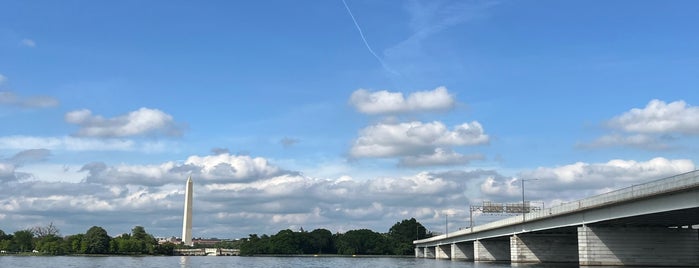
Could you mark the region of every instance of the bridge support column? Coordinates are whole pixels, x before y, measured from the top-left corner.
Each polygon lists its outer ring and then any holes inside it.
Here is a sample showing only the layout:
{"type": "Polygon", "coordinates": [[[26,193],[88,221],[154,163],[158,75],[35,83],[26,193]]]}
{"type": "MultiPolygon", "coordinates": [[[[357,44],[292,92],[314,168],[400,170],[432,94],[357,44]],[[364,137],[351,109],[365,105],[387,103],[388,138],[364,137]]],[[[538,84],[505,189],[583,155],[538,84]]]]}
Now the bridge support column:
{"type": "Polygon", "coordinates": [[[451,245],[452,259],[453,260],[474,260],[474,243],[472,242],[467,242],[463,243],[454,243],[451,245]]]}
{"type": "Polygon", "coordinates": [[[623,265],[646,266],[699,266],[699,237],[698,230],[690,229],[650,228],[597,227],[584,226],[578,228],[578,239],[579,265],[623,265]]]}
{"type": "Polygon", "coordinates": [[[424,258],[428,258],[433,259],[436,257],[436,247],[425,247],[424,250],[424,258]]]}
{"type": "Polygon", "coordinates": [[[418,258],[424,258],[425,256],[425,248],[421,247],[415,247],[415,257],[418,258]]]}
{"type": "Polygon", "coordinates": [[[524,263],[528,262],[537,263],[568,262],[574,263],[578,261],[578,242],[576,233],[564,234],[542,234],[529,233],[516,235],[510,237],[511,261],[518,263],[524,263]]]}
{"type": "Polygon", "coordinates": [[[509,238],[493,238],[495,239],[478,240],[474,241],[474,261],[510,261],[510,243],[509,238]]]}
{"type": "Polygon", "coordinates": [[[438,259],[450,259],[451,257],[451,245],[449,244],[445,245],[442,245],[436,246],[436,253],[435,258],[438,259]]]}

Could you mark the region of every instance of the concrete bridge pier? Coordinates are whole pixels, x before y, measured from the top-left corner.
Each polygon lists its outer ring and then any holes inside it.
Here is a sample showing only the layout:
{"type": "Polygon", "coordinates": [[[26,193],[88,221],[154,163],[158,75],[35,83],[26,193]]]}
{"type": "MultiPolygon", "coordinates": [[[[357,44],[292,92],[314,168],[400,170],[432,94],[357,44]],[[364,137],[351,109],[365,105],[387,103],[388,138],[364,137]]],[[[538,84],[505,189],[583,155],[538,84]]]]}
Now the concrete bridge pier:
{"type": "Polygon", "coordinates": [[[474,260],[474,242],[465,242],[463,243],[455,243],[451,244],[452,261],[453,260],[467,260],[471,261],[474,260]]]}
{"type": "Polygon", "coordinates": [[[699,266],[699,234],[697,229],[691,229],[656,227],[640,228],[583,226],[578,228],[579,265],[622,265],[645,266],[699,266]]]}
{"type": "Polygon", "coordinates": [[[436,257],[436,247],[429,247],[429,246],[424,248],[424,258],[428,258],[433,259],[436,257]]]}
{"type": "Polygon", "coordinates": [[[425,248],[423,247],[415,247],[415,257],[418,258],[424,258],[425,256],[425,248]]]}
{"type": "Polygon", "coordinates": [[[534,233],[521,234],[510,236],[511,261],[514,263],[563,263],[565,262],[574,263],[578,262],[578,241],[576,233],[539,234],[534,233]]]}
{"type": "Polygon", "coordinates": [[[474,261],[510,261],[510,242],[508,237],[503,238],[494,238],[479,240],[474,241],[474,261]]]}
{"type": "Polygon", "coordinates": [[[451,259],[451,244],[448,244],[444,245],[440,245],[436,246],[436,253],[435,258],[438,259],[451,259]]]}

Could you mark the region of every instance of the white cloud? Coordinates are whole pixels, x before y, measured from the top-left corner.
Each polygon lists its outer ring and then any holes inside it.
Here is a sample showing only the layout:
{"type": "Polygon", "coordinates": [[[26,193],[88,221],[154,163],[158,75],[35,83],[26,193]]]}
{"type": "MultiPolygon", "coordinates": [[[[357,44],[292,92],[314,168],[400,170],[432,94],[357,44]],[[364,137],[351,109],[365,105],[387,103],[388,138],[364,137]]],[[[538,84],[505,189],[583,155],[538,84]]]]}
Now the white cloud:
{"type": "Polygon", "coordinates": [[[82,167],[88,173],[84,180],[74,183],[15,179],[17,173],[14,166],[0,163],[0,177],[11,178],[0,180],[0,210],[13,225],[4,227],[19,229],[52,221],[64,223],[60,227],[65,234],[84,232],[87,226],[98,225],[115,234],[128,231],[135,225],[142,225],[157,235],[177,235],[180,230],[184,182],[189,174],[194,178],[195,210],[195,231],[197,236],[243,237],[250,233],[271,234],[291,226],[302,226],[306,229],[325,228],[335,231],[364,228],[385,232],[396,221],[403,218],[416,217],[429,227],[442,226],[443,220],[441,212],[447,209],[462,216],[469,214],[462,207],[479,200],[490,200],[507,202],[520,200],[519,178],[539,178],[527,184],[527,197],[532,200],[572,200],[602,191],[688,171],[696,167],[690,160],[656,158],[646,161],[614,160],[604,163],[578,163],[557,167],[545,167],[520,173],[518,178],[503,176],[494,171],[481,170],[434,173],[423,172],[401,177],[379,177],[362,180],[344,176],[333,179],[320,179],[285,170],[272,164],[266,158],[223,154],[191,156],[182,162],[170,161],[149,165],[140,165],[92,163],[82,167]]]}
{"type": "Polygon", "coordinates": [[[1,85],[7,81],[7,79],[4,75],[0,74],[0,85],[1,85]]]}
{"type": "Polygon", "coordinates": [[[520,179],[533,180],[526,183],[527,196],[531,196],[531,200],[566,200],[571,201],[640,183],[663,178],[695,170],[697,166],[689,159],[668,159],[659,157],[645,161],[625,160],[617,159],[602,163],[592,163],[578,162],[567,165],[555,167],[542,167],[532,170],[520,172],[517,179],[511,178],[489,179],[480,184],[483,193],[493,199],[506,199],[520,194],[520,179]]]}
{"type": "Polygon", "coordinates": [[[463,165],[467,164],[471,161],[476,160],[480,160],[484,159],[484,156],[479,154],[469,155],[464,155],[450,150],[446,150],[442,148],[436,148],[433,154],[428,154],[412,156],[406,156],[399,160],[399,166],[407,166],[412,167],[425,166],[448,165],[463,165]]]}
{"type": "Polygon", "coordinates": [[[608,183],[641,181],[653,178],[660,178],[672,175],[691,171],[695,169],[695,165],[691,160],[685,159],[670,160],[662,157],[658,157],[647,161],[622,160],[618,159],[609,161],[605,163],[590,163],[578,162],[573,164],[552,168],[539,168],[535,170],[521,173],[522,177],[529,178],[535,178],[549,182],[554,182],[555,184],[547,183],[547,185],[554,185],[558,184],[570,186],[574,186],[578,189],[585,186],[596,188],[608,183]]]}
{"type": "Polygon", "coordinates": [[[695,119],[699,117],[699,107],[689,105],[681,100],[669,103],[655,99],[649,102],[644,109],[634,108],[605,122],[605,126],[613,131],[613,133],[604,135],[591,142],[587,142],[579,143],[578,146],[582,148],[598,148],[618,146],[629,147],[650,150],[664,150],[677,148],[670,143],[687,136],[694,136],[699,135],[699,121],[695,119]]]}
{"type": "Polygon", "coordinates": [[[146,148],[153,148],[158,146],[139,143],[129,140],[119,140],[113,139],[107,140],[87,138],[65,137],[44,137],[22,136],[6,136],[0,138],[0,148],[11,150],[26,150],[38,148],[42,148],[52,150],[79,151],[140,151],[146,148]]]}
{"type": "Polygon", "coordinates": [[[453,98],[445,87],[439,87],[431,91],[423,91],[412,93],[405,99],[402,92],[390,92],[385,90],[373,92],[363,89],[359,89],[353,92],[349,101],[359,112],[367,114],[395,114],[411,112],[434,111],[449,110],[454,106],[455,102],[453,98]]]}
{"type": "Polygon", "coordinates": [[[690,135],[699,135],[699,107],[687,105],[683,100],[667,103],[656,99],[650,101],[645,108],[641,109],[635,108],[621,115],[612,118],[608,123],[610,127],[632,133],[649,133],[653,134],[674,133],[678,133],[690,135]]]}
{"type": "Polygon", "coordinates": [[[229,179],[236,180],[252,179],[269,177],[277,174],[281,171],[279,168],[270,164],[265,158],[257,157],[252,157],[244,155],[233,155],[226,153],[221,154],[204,156],[190,156],[184,164],[200,168],[201,175],[206,179],[213,180],[229,179]]]}
{"type": "Polygon", "coordinates": [[[586,148],[598,148],[616,146],[622,146],[645,149],[652,150],[660,150],[669,149],[670,145],[664,143],[654,136],[643,134],[627,135],[615,134],[611,134],[600,137],[592,142],[579,144],[579,147],[586,148]]]}
{"type": "Polygon", "coordinates": [[[403,160],[414,164],[437,160],[438,158],[451,161],[455,159],[455,154],[448,155],[448,151],[445,151],[444,147],[480,145],[489,143],[489,137],[485,134],[481,125],[476,121],[455,126],[451,131],[443,123],[436,121],[429,123],[414,121],[407,123],[381,123],[361,129],[359,137],[355,141],[350,151],[350,155],[357,158],[374,157],[397,157],[408,156],[413,158],[403,160]]]}
{"type": "Polygon", "coordinates": [[[22,39],[20,43],[24,46],[27,47],[32,47],[30,48],[36,47],[36,42],[34,40],[30,39],[22,39]]]}
{"type": "Polygon", "coordinates": [[[86,109],[73,111],[66,113],[65,118],[66,122],[78,125],[81,127],[77,134],[78,136],[91,137],[123,137],[162,134],[172,136],[176,136],[180,135],[182,130],[180,126],[174,121],[172,116],[157,109],[141,108],[124,115],[112,118],[107,118],[97,115],[93,115],[91,111],[86,109]]]}
{"type": "Polygon", "coordinates": [[[15,175],[15,165],[8,163],[6,163],[0,162],[0,182],[13,180],[16,178],[15,175]]]}
{"type": "Polygon", "coordinates": [[[54,107],[59,105],[59,101],[53,97],[45,96],[35,96],[25,97],[19,96],[13,92],[9,91],[0,91],[0,105],[6,105],[17,106],[25,108],[47,108],[54,107]]]}
{"type": "MultiPolygon", "coordinates": [[[[181,203],[185,178],[191,174],[195,182],[196,221],[198,226],[211,226],[217,224],[243,227],[216,229],[225,231],[228,237],[232,229],[239,238],[249,233],[274,232],[292,225],[307,228],[329,228],[333,230],[348,230],[344,222],[353,218],[353,225],[385,231],[400,217],[399,212],[411,211],[414,206],[438,206],[463,202],[464,176],[446,176],[424,172],[411,176],[357,180],[347,177],[332,179],[320,179],[304,176],[296,172],[283,170],[269,163],[265,158],[221,154],[204,156],[192,156],[180,163],[171,161],[150,165],[107,165],[103,163],[90,163],[82,168],[87,174],[84,180],[74,183],[25,180],[1,185],[6,191],[0,192],[0,206],[10,219],[16,219],[17,225],[31,225],[25,220],[18,220],[26,215],[38,215],[47,221],[64,222],[68,226],[61,226],[68,234],[83,231],[75,226],[100,225],[116,233],[126,231],[144,217],[162,219],[161,223],[149,223],[146,227],[167,230],[163,235],[176,235],[181,223],[181,203]],[[220,172],[220,165],[230,167],[229,172],[220,172]]],[[[0,174],[11,176],[13,167],[0,166],[0,174]]]]}

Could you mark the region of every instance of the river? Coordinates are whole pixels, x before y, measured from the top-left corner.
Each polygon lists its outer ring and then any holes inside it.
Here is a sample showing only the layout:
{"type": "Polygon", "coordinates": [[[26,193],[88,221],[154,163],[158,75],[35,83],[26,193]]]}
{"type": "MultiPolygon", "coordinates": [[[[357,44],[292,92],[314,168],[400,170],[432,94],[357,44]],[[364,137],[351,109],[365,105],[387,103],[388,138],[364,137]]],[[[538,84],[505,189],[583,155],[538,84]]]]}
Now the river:
{"type": "Polygon", "coordinates": [[[86,268],[114,267],[123,268],[197,268],[201,267],[214,268],[222,267],[231,268],[235,267],[248,268],[279,268],[283,267],[306,268],[362,268],[366,267],[375,268],[473,268],[497,268],[526,267],[566,268],[577,267],[577,265],[537,265],[531,264],[523,265],[504,263],[469,262],[415,258],[372,258],[350,257],[227,257],[221,256],[217,257],[197,256],[155,256],[133,257],[110,256],[100,257],[45,256],[0,256],[0,268],[22,268],[55,267],[86,268]]]}

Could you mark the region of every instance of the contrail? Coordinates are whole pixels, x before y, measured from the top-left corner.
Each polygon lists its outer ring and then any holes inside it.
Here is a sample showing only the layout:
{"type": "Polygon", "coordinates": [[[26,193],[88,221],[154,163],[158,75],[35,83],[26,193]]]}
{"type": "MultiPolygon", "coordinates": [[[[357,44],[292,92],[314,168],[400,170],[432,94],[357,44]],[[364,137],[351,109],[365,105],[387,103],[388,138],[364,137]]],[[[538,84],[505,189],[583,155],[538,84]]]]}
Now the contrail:
{"type": "Polygon", "coordinates": [[[395,71],[394,71],[386,65],[384,61],[374,52],[364,35],[362,30],[350,9],[345,0],[342,0],[343,3],[346,9],[358,31],[365,45],[368,50],[379,62],[385,70],[393,74],[398,75],[400,75],[395,71]]]}

